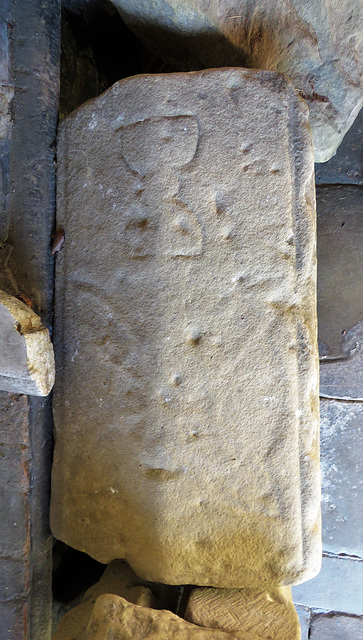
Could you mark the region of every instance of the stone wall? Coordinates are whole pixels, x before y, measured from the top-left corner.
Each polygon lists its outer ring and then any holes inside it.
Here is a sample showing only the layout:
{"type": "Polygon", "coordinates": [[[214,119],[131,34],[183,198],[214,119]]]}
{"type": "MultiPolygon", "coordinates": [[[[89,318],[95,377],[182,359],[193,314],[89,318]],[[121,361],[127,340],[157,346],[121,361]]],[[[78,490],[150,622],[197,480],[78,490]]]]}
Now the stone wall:
{"type": "MultiPolygon", "coordinates": [[[[50,249],[55,216],[55,146],[59,83],[60,1],[52,0],[46,3],[36,0],[23,3],[11,0],[1,3],[0,25],[1,45],[1,93],[0,166],[2,171],[0,225],[1,288],[11,294],[25,295],[48,328],[52,328],[53,264],[50,249]]],[[[0,593],[0,640],[49,640],[51,629],[51,558],[52,542],[48,521],[49,482],[52,447],[52,419],[49,399],[21,396],[1,392],[0,418],[1,462],[1,501],[2,517],[0,525],[1,586],[0,593]]]]}

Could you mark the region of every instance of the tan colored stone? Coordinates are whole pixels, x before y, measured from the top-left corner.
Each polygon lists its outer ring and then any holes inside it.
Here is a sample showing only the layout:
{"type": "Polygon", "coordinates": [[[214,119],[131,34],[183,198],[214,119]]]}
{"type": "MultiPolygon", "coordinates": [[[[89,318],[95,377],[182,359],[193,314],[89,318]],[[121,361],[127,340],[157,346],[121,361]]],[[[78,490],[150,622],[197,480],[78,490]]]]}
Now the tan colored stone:
{"type": "Polygon", "coordinates": [[[55,371],[53,349],[48,330],[43,325],[39,316],[25,304],[16,298],[0,290],[0,389],[17,393],[40,396],[45,396],[49,394],[54,384],[55,371]]]}
{"type": "Polygon", "coordinates": [[[185,619],[200,626],[220,629],[229,632],[241,631],[255,633],[265,640],[300,640],[301,631],[298,616],[292,601],[291,587],[279,587],[264,591],[253,589],[234,590],[203,588],[193,589],[190,595],[185,614],[185,619]]]}
{"type": "Polygon", "coordinates": [[[52,640],[77,640],[84,633],[92,615],[97,598],[106,594],[119,596],[126,599],[128,602],[147,607],[151,607],[155,606],[155,600],[151,591],[144,586],[140,585],[140,581],[130,568],[125,562],[114,560],[106,569],[99,582],[92,586],[86,593],[81,604],[72,609],[64,615],[52,640]]]}
{"type": "Polygon", "coordinates": [[[258,635],[241,632],[230,633],[214,629],[204,629],[189,623],[170,612],[165,610],[155,610],[133,604],[118,596],[106,594],[108,595],[99,596],[96,602],[90,619],[86,628],[81,634],[72,636],[56,634],[53,640],[105,640],[109,638],[124,640],[261,640],[258,635]]]}
{"type": "Polygon", "coordinates": [[[105,563],[124,556],[139,576],[158,582],[226,587],[256,586],[298,582],[314,576],[319,570],[321,553],[318,436],[318,364],[316,338],[315,243],[315,211],[312,146],[306,107],[282,74],[238,69],[215,70],[197,73],[134,77],[121,81],[97,99],[84,105],[61,124],[58,149],[58,224],[65,229],[66,244],[57,258],[56,287],[56,335],[57,381],[53,402],[56,432],[51,503],[51,525],[55,536],[105,563]]]}
{"type": "Polygon", "coordinates": [[[209,67],[238,66],[265,69],[274,69],[287,74],[294,86],[308,102],[314,142],[316,162],[324,162],[333,156],[344,136],[357,116],[362,105],[363,18],[362,3],[356,0],[341,0],[334,2],[327,0],[287,0],[275,2],[270,0],[180,0],[112,0],[122,17],[149,49],[181,70],[194,70],[209,67]]]}

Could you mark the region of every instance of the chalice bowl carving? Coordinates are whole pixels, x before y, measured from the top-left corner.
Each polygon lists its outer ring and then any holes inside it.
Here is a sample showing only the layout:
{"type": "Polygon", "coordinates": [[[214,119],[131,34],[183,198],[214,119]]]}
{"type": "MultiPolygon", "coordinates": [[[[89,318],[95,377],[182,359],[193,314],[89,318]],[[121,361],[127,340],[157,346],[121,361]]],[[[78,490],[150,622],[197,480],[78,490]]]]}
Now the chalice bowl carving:
{"type": "Polygon", "coordinates": [[[202,254],[202,229],[197,217],[180,196],[180,179],[176,172],[192,161],[196,152],[198,141],[198,124],[195,116],[185,115],[174,116],[150,117],[125,126],[122,135],[122,153],[129,167],[141,177],[138,193],[133,204],[127,212],[125,218],[125,241],[133,257],[143,257],[149,255],[189,256],[202,254]]]}

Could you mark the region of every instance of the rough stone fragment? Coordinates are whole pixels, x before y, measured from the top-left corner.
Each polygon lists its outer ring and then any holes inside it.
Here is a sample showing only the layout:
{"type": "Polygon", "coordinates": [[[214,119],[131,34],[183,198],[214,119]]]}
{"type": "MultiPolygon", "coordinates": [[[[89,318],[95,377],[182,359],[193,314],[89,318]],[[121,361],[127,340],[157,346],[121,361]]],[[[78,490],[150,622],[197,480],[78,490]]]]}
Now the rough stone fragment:
{"type": "MultiPolygon", "coordinates": [[[[323,546],[325,551],[340,554],[363,557],[363,505],[362,501],[363,489],[363,479],[361,471],[361,461],[363,457],[363,405],[359,403],[325,400],[320,403],[321,417],[321,451],[322,497],[323,546]]],[[[360,373],[362,381],[363,368],[360,373]]]]}
{"type": "Polygon", "coordinates": [[[125,21],[144,43],[167,61],[174,63],[184,70],[208,67],[237,66],[278,70],[287,74],[295,87],[308,102],[313,133],[316,162],[325,162],[332,157],[362,106],[362,91],[360,63],[363,57],[362,5],[354,0],[343,0],[333,3],[322,0],[287,0],[282,3],[269,0],[210,0],[205,3],[195,0],[112,0],[125,21]]]}
{"type": "Polygon", "coordinates": [[[200,588],[193,590],[190,595],[185,614],[185,619],[200,626],[232,632],[240,631],[254,633],[266,640],[276,639],[281,640],[300,640],[301,634],[298,616],[292,602],[290,587],[282,587],[265,591],[253,589],[235,590],[200,588]]]}
{"type": "Polygon", "coordinates": [[[351,616],[335,614],[324,615],[320,614],[313,617],[312,622],[310,640],[363,640],[363,618],[351,616]]]}
{"type": "Polygon", "coordinates": [[[54,636],[54,640],[74,640],[79,637],[84,633],[92,614],[97,598],[102,595],[107,594],[116,595],[124,598],[129,602],[146,607],[151,607],[155,605],[155,600],[151,591],[146,587],[141,585],[140,581],[137,577],[125,562],[116,560],[107,567],[99,582],[92,586],[86,593],[81,604],[70,610],[61,620],[58,628],[54,636]]]}
{"type": "Polygon", "coordinates": [[[42,324],[38,315],[18,299],[0,290],[0,386],[2,390],[31,395],[43,396],[48,395],[53,386],[55,373],[53,350],[48,331],[42,324]]]}
{"type": "Polygon", "coordinates": [[[97,640],[120,637],[124,640],[238,640],[261,640],[258,635],[241,632],[229,633],[214,629],[204,629],[189,623],[170,612],[165,610],[157,610],[133,604],[121,597],[114,595],[107,594],[98,597],[94,606],[91,617],[84,631],[76,634],[61,634],[61,627],[52,640],[97,640]]]}
{"type": "Polygon", "coordinates": [[[65,229],[66,243],[57,258],[56,289],[56,324],[57,382],[53,402],[56,432],[50,521],[55,537],[105,563],[125,556],[139,576],[159,582],[230,587],[258,586],[301,581],[316,574],[320,565],[320,491],[318,452],[318,378],[315,303],[315,222],[312,148],[306,108],[282,74],[228,68],[197,73],[134,77],[118,83],[96,100],[89,102],[62,123],[59,138],[58,224],[65,229]]]}

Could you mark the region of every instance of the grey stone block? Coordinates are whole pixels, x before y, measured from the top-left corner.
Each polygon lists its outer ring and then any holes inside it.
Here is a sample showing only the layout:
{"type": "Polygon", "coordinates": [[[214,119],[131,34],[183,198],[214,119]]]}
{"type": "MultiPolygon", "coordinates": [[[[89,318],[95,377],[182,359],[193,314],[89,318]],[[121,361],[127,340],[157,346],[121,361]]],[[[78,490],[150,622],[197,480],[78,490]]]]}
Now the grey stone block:
{"type": "Polygon", "coordinates": [[[326,184],[363,184],[362,176],[363,154],[362,144],[363,128],[363,110],[361,110],[355,121],[350,129],[346,134],[335,155],[327,163],[320,163],[315,165],[315,179],[317,185],[326,184]]]}
{"type": "Polygon", "coordinates": [[[309,608],[299,605],[295,606],[298,616],[301,629],[301,640],[308,640],[309,636],[310,619],[311,613],[309,608]]]}
{"type": "Polygon", "coordinates": [[[310,640],[363,640],[363,618],[343,615],[317,615],[312,618],[310,640]]]}
{"type": "Polygon", "coordinates": [[[28,495],[12,486],[8,488],[2,485],[0,493],[0,513],[4,515],[1,521],[0,528],[0,555],[16,557],[27,553],[29,549],[29,531],[28,508],[28,495]]]}
{"type": "Polygon", "coordinates": [[[360,615],[362,610],[363,562],[357,559],[352,559],[345,557],[323,557],[322,568],[318,576],[314,579],[292,588],[293,600],[295,604],[328,611],[337,611],[360,615]]]}
{"type": "Polygon", "coordinates": [[[37,640],[34,636],[34,638],[29,637],[28,632],[28,621],[27,616],[28,612],[26,599],[22,600],[15,600],[3,603],[0,602],[0,640],[37,640]]]}
{"type": "Polygon", "coordinates": [[[29,409],[28,398],[24,395],[14,394],[0,391],[0,445],[19,445],[26,449],[29,445],[29,436],[27,420],[29,409]]]}
{"type": "MultiPolygon", "coordinates": [[[[318,237],[318,325],[321,356],[328,358],[327,363],[346,354],[342,350],[345,333],[363,320],[362,311],[363,287],[362,269],[363,259],[363,190],[359,187],[343,186],[319,187],[316,192],[317,203],[318,237]]],[[[324,364],[322,368],[322,391],[325,387],[325,368],[329,364],[324,364]]]]}
{"type": "Polygon", "coordinates": [[[26,556],[16,558],[12,558],[8,557],[4,558],[0,558],[0,603],[18,598],[25,598],[28,596],[29,580],[29,569],[26,556]]]}
{"type": "Polygon", "coordinates": [[[331,359],[320,359],[320,397],[325,398],[336,398],[342,400],[363,400],[363,386],[362,382],[363,370],[363,322],[360,322],[345,334],[343,340],[342,351],[342,355],[331,359]]]}
{"type": "Polygon", "coordinates": [[[323,400],[320,404],[321,428],[321,463],[322,485],[322,523],[323,549],[337,554],[342,553],[363,557],[363,479],[361,471],[361,462],[363,458],[363,403],[348,403],[331,400],[323,400]]]}

